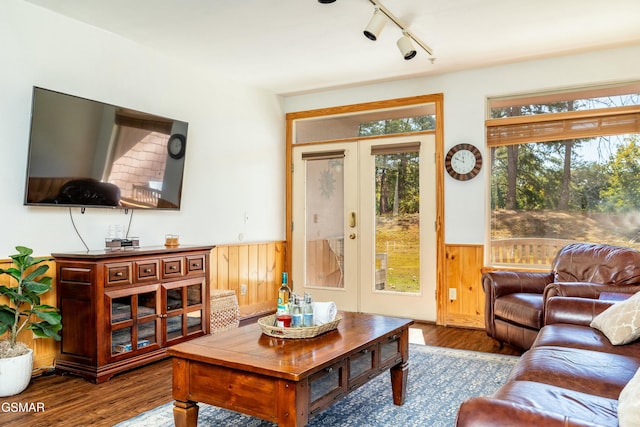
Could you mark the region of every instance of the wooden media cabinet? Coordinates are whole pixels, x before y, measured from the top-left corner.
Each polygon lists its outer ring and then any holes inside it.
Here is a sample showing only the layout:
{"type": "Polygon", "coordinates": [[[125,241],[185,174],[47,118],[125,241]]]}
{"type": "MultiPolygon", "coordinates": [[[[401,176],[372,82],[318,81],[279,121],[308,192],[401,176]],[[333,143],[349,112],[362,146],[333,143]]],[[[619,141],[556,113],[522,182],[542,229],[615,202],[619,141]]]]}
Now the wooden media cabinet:
{"type": "Polygon", "coordinates": [[[208,273],[210,252],[213,246],[181,246],[175,248],[153,247],[66,253],[54,253],[57,271],[57,301],[62,317],[62,338],[59,355],[56,359],[55,369],[57,373],[74,373],[97,383],[106,381],[117,373],[166,357],[166,347],[208,334],[210,330],[210,289],[208,273]]]}

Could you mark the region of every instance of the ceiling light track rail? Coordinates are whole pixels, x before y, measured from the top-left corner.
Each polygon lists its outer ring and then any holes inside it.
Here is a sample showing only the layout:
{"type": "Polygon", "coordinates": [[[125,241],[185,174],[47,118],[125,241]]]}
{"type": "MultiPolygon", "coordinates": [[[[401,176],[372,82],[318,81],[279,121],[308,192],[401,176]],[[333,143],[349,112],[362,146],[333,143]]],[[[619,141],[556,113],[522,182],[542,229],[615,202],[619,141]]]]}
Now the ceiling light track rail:
{"type": "MultiPolygon", "coordinates": [[[[365,36],[372,41],[376,41],[380,33],[386,24],[387,19],[397,26],[402,32],[402,36],[397,40],[397,45],[404,59],[409,60],[415,57],[417,52],[413,46],[412,41],[421,47],[428,55],[433,56],[433,50],[417,36],[387,8],[378,0],[367,0],[376,7],[373,15],[363,32],[365,36]]],[[[319,3],[324,4],[334,3],[337,0],[318,0],[319,3]]],[[[429,58],[432,63],[436,58],[429,58]]]]}
{"type": "Polygon", "coordinates": [[[409,37],[426,52],[431,56],[433,56],[433,50],[425,43],[418,37],[388,9],[378,0],[368,0],[372,4],[381,12],[403,32],[403,34],[409,37]]]}

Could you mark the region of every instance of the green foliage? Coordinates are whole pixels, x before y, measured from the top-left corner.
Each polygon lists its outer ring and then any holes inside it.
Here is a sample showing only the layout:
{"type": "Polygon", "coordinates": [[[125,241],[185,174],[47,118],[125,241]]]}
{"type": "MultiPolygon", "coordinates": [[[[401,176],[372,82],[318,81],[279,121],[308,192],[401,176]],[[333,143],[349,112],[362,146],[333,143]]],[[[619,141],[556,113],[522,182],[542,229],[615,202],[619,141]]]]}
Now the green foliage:
{"type": "Polygon", "coordinates": [[[638,137],[636,134],[635,138],[630,138],[627,143],[619,148],[607,165],[608,178],[607,185],[600,193],[604,205],[606,210],[618,212],[640,209],[640,187],[637,182],[640,182],[640,148],[638,145],[638,137]]]}
{"type": "Polygon", "coordinates": [[[8,275],[17,282],[16,286],[0,286],[0,296],[4,296],[9,300],[9,304],[0,304],[0,336],[8,332],[11,348],[16,345],[18,335],[25,328],[31,330],[37,337],[60,339],[59,332],[62,326],[59,309],[40,303],[40,296],[50,291],[52,278],[44,275],[49,269],[49,265],[38,265],[51,259],[47,258],[32,258],[32,249],[21,246],[16,246],[18,253],[10,257],[15,267],[0,270],[0,274],[8,275]]]}
{"type": "Polygon", "coordinates": [[[606,160],[582,159],[572,152],[570,174],[564,170],[564,157],[568,142],[537,143],[519,145],[515,162],[517,169],[517,180],[514,184],[508,181],[507,165],[509,161],[507,147],[498,147],[493,149],[493,162],[491,192],[492,209],[507,209],[507,195],[510,185],[515,185],[516,201],[514,209],[532,211],[547,209],[553,210],[561,209],[561,189],[567,180],[569,191],[566,209],[570,211],[585,211],[619,213],[640,209],[640,147],[638,135],[627,135],[622,143],[614,146],[606,140],[576,140],[572,147],[589,142],[594,147],[596,142],[606,145],[614,153],[606,160]]]}

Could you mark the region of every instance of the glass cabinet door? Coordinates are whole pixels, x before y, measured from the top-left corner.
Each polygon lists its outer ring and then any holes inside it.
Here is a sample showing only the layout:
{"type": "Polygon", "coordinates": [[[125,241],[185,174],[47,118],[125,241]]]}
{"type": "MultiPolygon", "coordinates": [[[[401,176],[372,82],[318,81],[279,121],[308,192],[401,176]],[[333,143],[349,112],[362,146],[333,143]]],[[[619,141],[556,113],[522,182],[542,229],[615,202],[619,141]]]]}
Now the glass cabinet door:
{"type": "Polygon", "coordinates": [[[160,342],[159,285],[153,285],[118,291],[105,292],[106,306],[109,313],[110,331],[110,357],[117,357],[124,354],[129,355],[133,352],[142,352],[154,348],[159,348],[160,342]]]}
{"type": "Polygon", "coordinates": [[[201,278],[174,283],[163,284],[163,292],[164,298],[163,303],[166,310],[166,320],[164,337],[167,343],[174,343],[194,334],[203,334],[205,329],[204,321],[209,318],[204,314],[205,304],[205,280],[201,278]]]}

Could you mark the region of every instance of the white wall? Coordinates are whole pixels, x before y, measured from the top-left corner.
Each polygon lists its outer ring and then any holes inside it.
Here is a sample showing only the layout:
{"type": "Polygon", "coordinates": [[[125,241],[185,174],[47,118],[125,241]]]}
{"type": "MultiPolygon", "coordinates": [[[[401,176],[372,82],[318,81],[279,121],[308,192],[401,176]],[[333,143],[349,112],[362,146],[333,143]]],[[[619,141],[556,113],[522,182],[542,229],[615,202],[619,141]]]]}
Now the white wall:
{"type": "MultiPolygon", "coordinates": [[[[23,205],[29,130],[32,86],[39,86],[190,122],[181,211],[134,211],[130,235],[139,237],[144,246],[163,244],[165,233],[178,233],[183,244],[209,244],[238,242],[241,233],[243,241],[284,240],[284,118],[279,97],[258,89],[242,86],[168,58],[109,33],[74,21],[18,0],[3,0],[0,4],[0,32],[2,65],[0,72],[0,219],[2,226],[0,244],[0,259],[12,254],[16,245],[32,246],[37,256],[62,251],[83,251],[84,246],[74,231],[67,208],[36,208],[23,205]]],[[[84,215],[76,207],[71,211],[77,227],[90,249],[101,249],[110,223],[128,224],[130,217],[121,211],[88,208],[84,215]]]]}
{"type": "MultiPolygon", "coordinates": [[[[484,126],[486,103],[486,97],[560,88],[640,79],[640,45],[629,47],[519,63],[413,79],[362,86],[319,93],[287,97],[284,102],[285,112],[291,112],[427,94],[444,93],[444,124],[445,150],[460,142],[474,143],[481,151],[485,160],[488,156],[484,126]]],[[[457,182],[445,174],[445,242],[453,244],[483,244],[485,239],[488,178],[487,161],[478,177],[468,182],[457,182]]]]}

